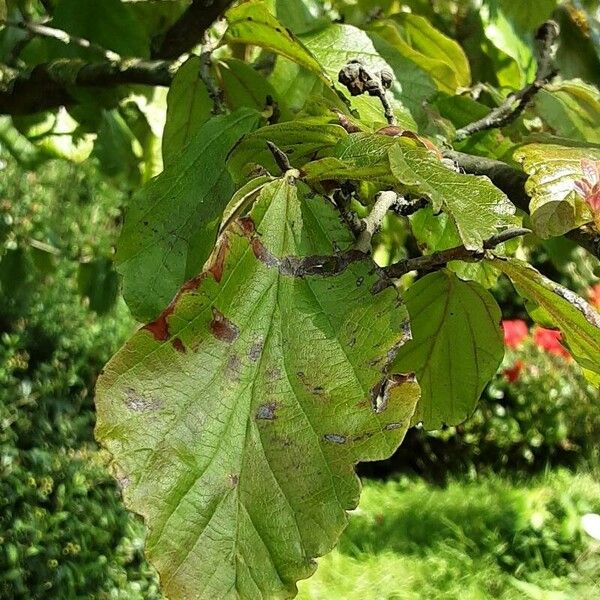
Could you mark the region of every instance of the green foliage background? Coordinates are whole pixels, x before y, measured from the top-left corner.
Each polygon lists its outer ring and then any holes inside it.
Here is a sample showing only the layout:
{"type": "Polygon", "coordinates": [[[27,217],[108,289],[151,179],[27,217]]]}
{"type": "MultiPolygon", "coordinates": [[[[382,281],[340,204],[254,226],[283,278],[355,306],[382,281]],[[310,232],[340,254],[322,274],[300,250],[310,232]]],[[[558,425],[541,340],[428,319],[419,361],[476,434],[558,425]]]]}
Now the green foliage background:
{"type": "MultiPolygon", "coordinates": [[[[93,384],[104,363],[130,333],[133,323],[121,301],[105,301],[94,311],[80,284],[82,264],[100,263],[111,251],[127,194],[105,183],[92,163],[81,168],[55,160],[33,174],[25,172],[9,157],[4,157],[0,194],[3,230],[0,302],[0,598],[161,598],[155,573],[143,558],[143,525],[123,507],[119,492],[93,439],[93,384]],[[46,243],[45,251],[31,245],[31,239],[46,243]]],[[[584,458],[592,465],[600,418],[593,391],[574,367],[529,345],[517,354],[539,368],[539,375],[526,374],[515,384],[508,384],[500,373],[488,388],[474,416],[463,425],[438,432],[413,430],[393,460],[373,466],[364,464],[365,473],[388,478],[392,472],[408,474],[397,483],[367,483],[366,494],[337,551],[323,560],[315,578],[300,585],[300,598],[376,598],[381,593],[419,598],[419,591],[477,598],[476,588],[505,599],[522,597],[509,575],[543,585],[550,575],[561,589],[569,589],[568,578],[578,577],[577,593],[584,593],[597,566],[586,559],[584,572],[572,573],[568,565],[586,551],[578,521],[580,513],[599,509],[592,479],[567,473],[526,483],[510,482],[517,466],[526,473],[564,462],[578,466],[584,458]],[[531,515],[540,510],[546,515],[543,529],[531,527],[531,515]],[[479,577],[457,587],[456,580],[472,572],[475,559],[479,577]],[[488,467],[505,472],[507,479],[496,479],[485,474],[488,467]],[[405,573],[403,584],[390,581],[385,572],[405,573]],[[464,495],[478,499],[465,515],[464,495]],[[434,483],[413,479],[415,473],[434,483]],[[476,482],[465,481],[478,471],[476,482]]],[[[506,317],[524,317],[523,308],[500,286],[495,289],[506,317]]],[[[563,282],[582,292],[592,279],[585,279],[586,265],[581,262],[571,277],[566,271],[563,282]]],[[[536,263],[544,270],[555,269],[547,254],[539,254],[536,263]]],[[[509,355],[506,366],[517,356],[509,355]]]]}
{"type": "Polygon", "coordinates": [[[80,168],[64,162],[51,162],[35,173],[23,172],[10,157],[4,162],[0,187],[0,222],[4,225],[0,269],[0,598],[94,598],[159,598],[156,576],[143,558],[143,527],[123,506],[115,481],[107,472],[93,439],[93,388],[98,372],[131,330],[132,324],[123,304],[102,306],[109,314],[98,315],[80,295],[78,283],[79,260],[92,261],[109,253],[124,196],[105,185],[92,164],[80,168]],[[43,241],[42,249],[31,245],[31,240],[43,241]]]}

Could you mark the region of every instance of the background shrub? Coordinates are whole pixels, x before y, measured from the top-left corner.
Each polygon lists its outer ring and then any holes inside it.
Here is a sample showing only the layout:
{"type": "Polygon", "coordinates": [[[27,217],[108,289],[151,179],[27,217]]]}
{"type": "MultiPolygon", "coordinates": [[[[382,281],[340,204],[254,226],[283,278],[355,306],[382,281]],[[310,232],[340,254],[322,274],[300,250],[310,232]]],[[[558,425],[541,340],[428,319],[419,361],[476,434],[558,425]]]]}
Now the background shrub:
{"type": "MultiPolygon", "coordinates": [[[[159,598],[156,577],[143,558],[143,528],[123,507],[118,490],[100,460],[93,438],[93,387],[98,372],[131,330],[132,324],[124,307],[110,299],[111,291],[96,306],[102,313],[112,306],[110,313],[102,316],[91,310],[92,300],[82,295],[80,268],[109,255],[124,196],[100,181],[92,168],[57,162],[44,166],[36,175],[25,174],[9,161],[0,184],[2,235],[0,272],[0,598],[159,598]]],[[[110,281],[110,270],[99,275],[110,281]]]]}

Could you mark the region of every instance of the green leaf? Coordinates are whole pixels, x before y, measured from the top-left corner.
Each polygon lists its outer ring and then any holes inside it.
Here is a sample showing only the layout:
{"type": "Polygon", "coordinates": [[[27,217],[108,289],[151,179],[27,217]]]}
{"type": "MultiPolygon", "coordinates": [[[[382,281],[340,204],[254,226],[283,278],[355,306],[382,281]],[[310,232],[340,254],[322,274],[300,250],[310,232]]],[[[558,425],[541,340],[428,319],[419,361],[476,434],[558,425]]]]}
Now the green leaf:
{"type": "Polygon", "coordinates": [[[25,169],[32,170],[38,167],[44,160],[43,153],[23,135],[16,129],[11,118],[7,116],[0,116],[0,144],[3,150],[7,152],[25,169]]]}
{"type": "Polygon", "coordinates": [[[488,178],[458,173],[447,167],[429,151],[400,139],[389,151],[391,169],[394,176],[412,192],[427,195],[431,200],[434,211],[444,210],[450,214],[457,228],[463,243],[468,249],[482,249],[484,240],[497,233],[499,228],[506,228],[517,224],[520,220],[515,216],[515,208],[503,192],[494,186],[488,178]]]}
{"type": "Polygon", "coordinates": [[[79,293],[88,299],[90,309],[100,314],[108,312],[114,305],[118,297],[119,285],[118,273],[114,270],[112,260],[106,258],[102,258],[85,263],[80,263],[77,278],[79,293]]]}
{"type": "Polygon", "coordinates": [[[57,112],[48,112],[19,117],[13,117],[13,122],[18,129],[49,157],[56,158],[62,158],[76,162],[82,162],[90,156],[94,146],[94,137],[81,128],[78,122],[74,120],[64,108],[60,108],[57,112]]]}
{"type": "Polygon", "coordinates": [[[276,11],[278,19],[286,26],[290,28],[295,34],[300,35],[324,27],[330,22],[325,13],[322,3],[317,0],[276,0],[276,11]]]}
{"type": "Polygon", "coordinates": [[[231,44],[248,44],[261,47],[281,55],[324,77],[323,69],[315,58],[292,32],[281,24],[269,11],[265,4],[260,1],[250,1],[229,10],[226,15],[228,26],[224,39],[231,44]]]}
{"type": "Polygon", "coordinates": [[[218,64],[222,87],[227,105],[233,110],[245,106],[253,108],[259,111],[264,111],[268,103],[276,102],[278,110],[284,113],[279,115],[281,119],[287,120],[290,116],[284,105],[272,85],[255,69],[250,65],[240,60],[230,58],[218,62],[218,64]]]}
{"type": "MultiPolygon", "coordinates": [[[[99,2],[95,0],[61,0],[57,5],[53,13],[52,26],[93,42],[106,49],[112,50],[125,57],[147,58],[149,54],[149,40],[146,32],[131,10],[129,5],[118,0],[103,0],[99,2]]],[[[92,60],[98,60],[99,56],[96,51],[82,48],[74,44],[66,45],[56,41],[45,40],[53,49],[54,56],[79,57],[92,60]]]]}
{"type": "Polygon", "coordinates": [[[296,593],[296,580],[310,576],[316,566],[314,558],[330,551],[358,502],[360,484],[352,469],[357,461],[382,459],[390,455],[402,440],[418,399],[418,386],[412,379],[388,373],[389,351],[405,340],[406,313],[393,286],[376,294],[370,289],[377,281],[370,258],[359,259],[337,274],[293,276],[289,268],[316,261],[301,259],[317,254],[330,256],[334,245],[348,249],[354,240],[327,199],[314,196],[304,184],[282,179],[265,186],[251,213],[225,233],[210,269],[186,284],[172,305],[158,320],[139,331],[111,361],[97,383],[97,437],[112,454],[127,506],[144,516],[148,529],[145,552],[159,571],[165,594],[172,599],[292,598],[296,593]]]}
{"type": "Polygon", "coordinates": [[[579,80],[571,80],[549,85],[539,91],[535,98],[535,107],[537,112],[557,135],[586,142],[600,144],[600,92],[594,87],[579,80]]]}
{"type": "Polygon", "coordinates": [[[313,181],[336,180],[376,181],[382,183],[388,183],[393,182],[388,155],[389,149],[398,142],[392,137],[378,134],[360,133],[354,133],[341,140],[332,151],[331,156],[310,163],[304,166],[303,171],[306,178],[313,181]]]}
{"type": "Polygon", "coordinates": [[[425,276],[410,287],[404,296],[409,313],[413,338],[399,350],[392,368],[401,372],[414,372],[421,387],[421,397],[413,418],[414,423],[422,421],[426,429],[435,429],[444,424],[455,425],[466,419],[474,409],[482,391],[501,363],[504,354],[503,337],[500,327],[501,311],[489,292],[476,283],[462,281],[449,271],[443,270],[425,276]]]}
{"type": "Polygon", "coordinates": [[[127,178],[133,187],[139,186],[141,181],[141,164],[142,148],[125,121],[116,109],[111,111],[102,111],[102,117],[92,155],[99,160],[101,170],[108,176],[113,177],[121,175],[127,178]]]}
{"type": "Polygon", "coordinates": [[[452,94],[459,88],[469,87],[471,83],[470,69],[467,57],[459,44],[439,31],[424,17],[408,13],[400,13],[388,19],[375,22],[374,29],[380,36],[393,46],[404,56],[418,65],[430,75],[439,90],[452,94]]]}
{"type": "Polygon", "coordinates": [[[250,134],[236,147],[229,160],[229,166],[236,178],[241,179],[247,169],[253,165],[261,165],[273,173],[279,173],[279,168],[267,146],[269,140],[286,153],[293,167],[299,168],[312,159],[333,148],[339,140],[346,138],[349,134],[339,125],[330,123],[331,118],[321,117],[309,117],[264,127],[250,134]]]}
{"type": "Polygon", "coordinates": [[[135,196],[127,212],[122,232],[118,242],[116,259],[119,271],[123,277],[123,294],[134,316],[141,321],[151,320],[167,305],[181,285],[200,270],[213,247],[222,212],[234,191],[234,185],[225,165],[227,155],[242,136],[256,128],[261,116],[251,109],[242,109],[230,115],[215,117],[202,126],[196,135],[182,151],[177,159],[160,175],[151,181],[135,196]]]}
{"type": "Polygon", "coordinates": [[[514,0],[499,0],[499,4],[507,18],[512,22],[518,31],[525,32],[535,32],[540,25],[546,20],[550,18],[557,4],[557,0],[537,0],[534,2],[514,2],[514,0]]]}
{"type": "Polygon", "coordinates": [[[535,78],[536,63],[530,46],[526,40],[524,35],[507,16],[500,6],[493,7],[484,3],[481,8],[480,13],[484,24],[485,34],[489,42],[500,52],[500,56],[494,56],[493,52],[489,54],[495,61],[497,70],[496,74],[501,87],[507,86],[517,90],[535,78]]]}
{"type": "Polygon", "coordinates": [[[585,159],[600,160],[600,149],[592,148],[579,148],[560,146],[552,144],[530,144],[520,148],[513,156],[522,163],[529,177],[526,183],[526,190],[531,198],[530,211],[535,232],[542,238],[546,238],[561,235],[592,220],[592,215],[587,205],[576,191],[575,182],[584,178],[581,161],[585,159]]]}
{"type": "Polygon", "coordinates": [[[183,149],[204,123],[208,121],[212,115],[213,105],[205,84],[199,77],[201,60],[198,56],[193,56],[180,67],[171,84],[167,98],[167,114],[162,145],[163,161],[166,167],[175,162],[183,149]]]}
{"type": "MultiPolygon", "coordinates": [[[[450,216],[442,212],[436,215],[429,205],[409,217],[412,231],[424,254],[430,254],[434,252],[451,248],[458,246],[462,243],[455,225],[450,216]]],[[[499,276],[499,272],[488,264],[482,261],[469,262],[461,261],[452,261],[446,266],[462,279],[476,282],[486,288],[490,288],[494,286],[499,276]]],[[[496,247],[499,254],[504,254],[507,250],[506,244],[502,244],[496,247]]]]}
{"type": "MultiPolygon", "coordinates": [[[[394,111],[402,128],[416,130],[415,122],[407,107],[416,113],[422,110],[422,102],[435,93],[435,85],[429,76],[412,61],[402,56],[395,48],[373,33],[369,36],[363,31],[350,25],[334,24],[313,34],[303,36],[302,40],[317,58],[332,80],[337,81],[339,71],[352,59],[360,60],[370,71],[375,72],[385,69],[392,71],[395,79],[392,85],[394,111]]],[[[368,124],[386,123],[379,99],[367,96],[358,96],[351,99],[352,104],[360,114],[362,121],[368,124]]]]}
{"type": "Polygon", "coordinates": [[[542,312],[540,316],[533,311],[533,318],[549,321],[561,330],[570,351],[575,359],[584,369],[600,375],[600,314],[585,301],[570,290],[550,280],[526,263],[515,259],[505,259],[497,258],[491,261],[494,266],[503,272],[510,278],[520,294],[535,304],[542,312]]]}

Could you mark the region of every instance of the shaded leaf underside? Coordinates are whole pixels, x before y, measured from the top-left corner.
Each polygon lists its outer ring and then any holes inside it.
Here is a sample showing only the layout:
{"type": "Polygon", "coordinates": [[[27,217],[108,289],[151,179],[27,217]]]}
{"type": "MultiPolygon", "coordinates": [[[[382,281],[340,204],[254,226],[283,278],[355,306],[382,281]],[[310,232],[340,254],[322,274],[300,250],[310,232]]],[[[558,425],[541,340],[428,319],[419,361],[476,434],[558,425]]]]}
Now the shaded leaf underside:
{"type": "Polygon", "coordinates": [[[302,275],[303,266],[319,262],[313,257],[350,247],[352,240],[331,205],[321,197],[311,197],[305,185],[282,179],[265,185],[249,216],[236,221],[221,239],[209,270],[187,283],[168,309],[154,322],[139,331],[111,361],[99,381],[97,437],[112,453],[127,505],[145,517],[148,526],[147,553],[159,571],[166,595],[176,598],[290,598],[296,593],[296,580],[310,576],[315,567],[313,558],[330,551],[346,523],[346,511],[357,505],[360,485],[352,469],[356,461],[387,458],[401,442],[418,400],[418,386],[411,377],[388,374],[391,351],[407,339],[407,314],[393,286],[375,294],[371,288],[379,280],[370,259],[353,256],[339,274],[328,276],[302,275]],[[297,276],[290,276],[290,265],[296,264],[297,276]]]}

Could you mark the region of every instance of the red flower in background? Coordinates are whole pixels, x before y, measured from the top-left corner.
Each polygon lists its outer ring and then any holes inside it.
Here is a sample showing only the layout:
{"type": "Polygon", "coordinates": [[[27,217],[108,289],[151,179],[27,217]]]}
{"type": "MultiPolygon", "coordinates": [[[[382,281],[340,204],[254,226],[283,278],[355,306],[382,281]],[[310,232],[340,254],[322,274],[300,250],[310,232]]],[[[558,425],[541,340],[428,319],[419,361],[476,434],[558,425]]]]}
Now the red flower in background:
{"type": "Polygon", "coordinates": [[[540,348],[552,354],[566,358],[570,358],[570,354],[561,343],[562,336],[560,331],[544,328],[537,326],[533,328],[533,339],[535,344],[540,348]]]}
{"type": "Polygon", "coordinates": [[[597,284],[589,289],[588,294],[590,302],[593,306],[600,309],[600,284],[597,284]]]}
{"type": "Polygon", "coordinates": [[[503,372],[505,376],[509,383],[513,383],[517,381],[525,365],[525,363],[521,360],[516,360],[512,367],[506,368],[503,372]]]}
{"type": "Polygon", "coordinates": [[[519,319],[517,320],[502,320],[502,326],[504,334],[504,342],[506,346],[513,349],[518,347],[523,340],[528,336],[528,327],[525,321],[519,319]]]}

